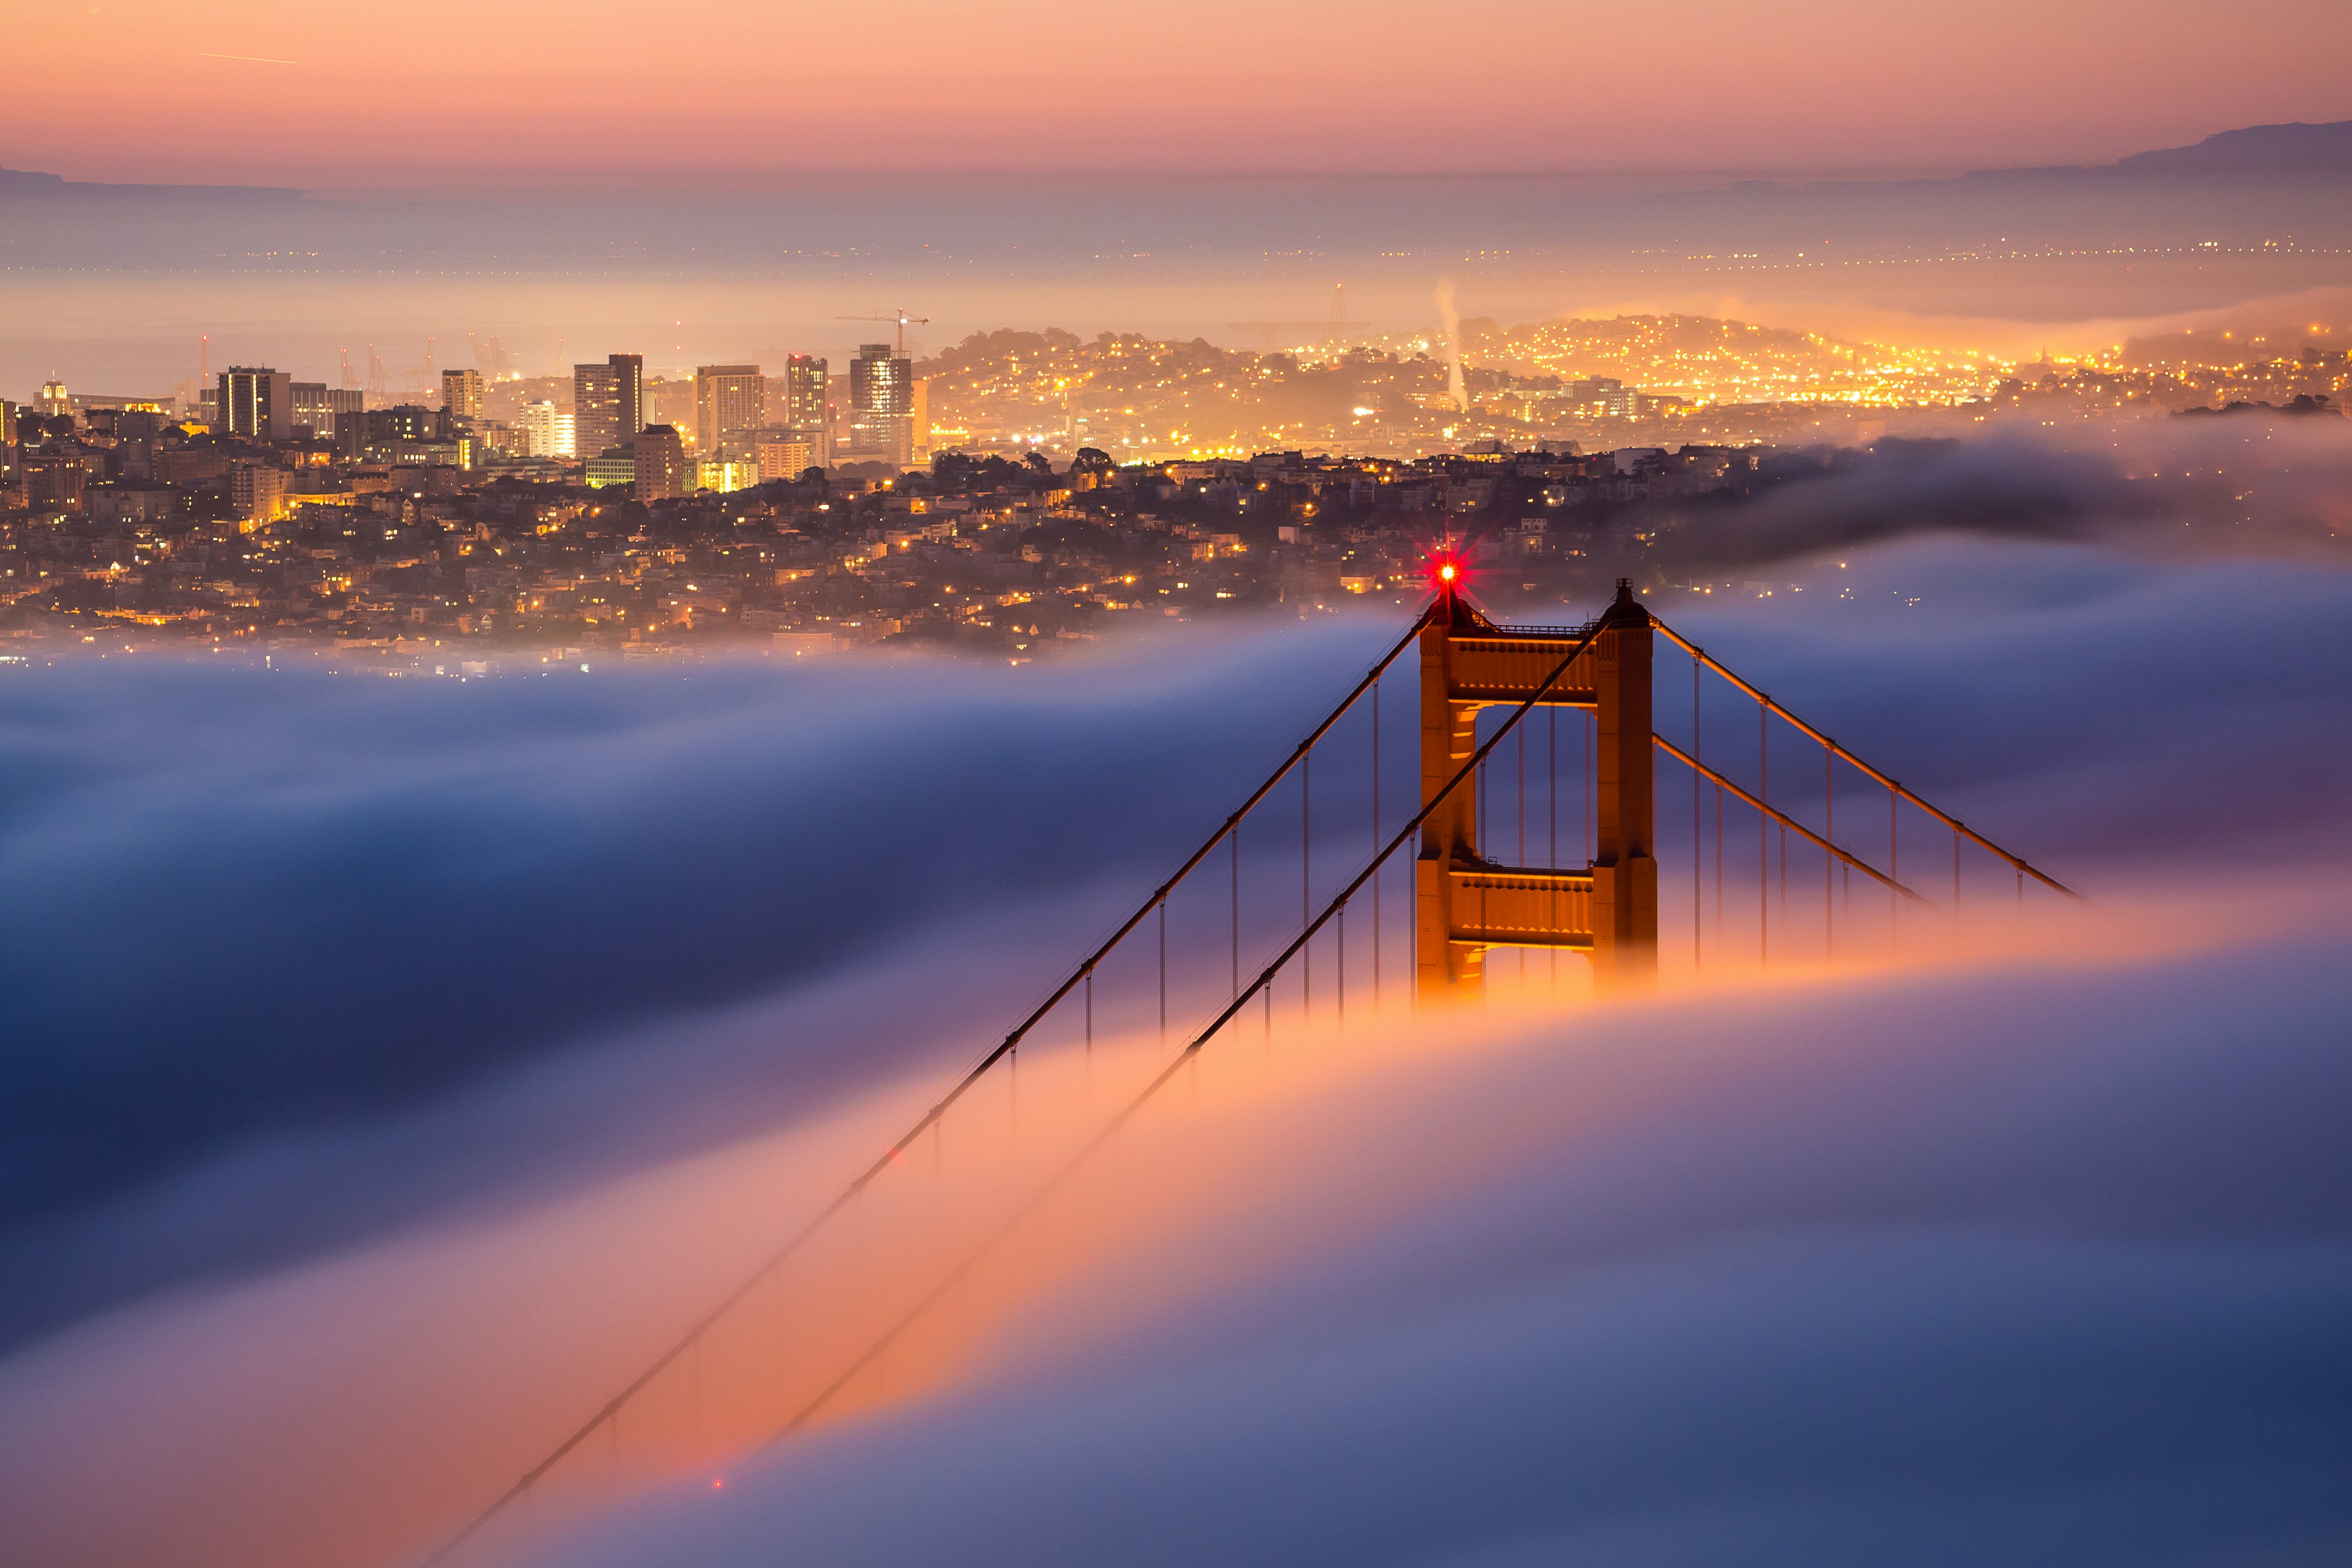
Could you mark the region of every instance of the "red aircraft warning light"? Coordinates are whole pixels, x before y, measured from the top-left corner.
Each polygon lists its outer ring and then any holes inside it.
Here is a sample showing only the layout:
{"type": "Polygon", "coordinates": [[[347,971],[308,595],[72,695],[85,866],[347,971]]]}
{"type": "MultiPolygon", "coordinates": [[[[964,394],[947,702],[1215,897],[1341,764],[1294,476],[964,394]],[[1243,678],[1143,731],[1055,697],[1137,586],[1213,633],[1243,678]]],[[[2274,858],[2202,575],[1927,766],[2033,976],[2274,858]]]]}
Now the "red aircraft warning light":
{"type": "Polygon", "coordinates": [[[1432,552],[1426,560],[1431,587],[1441,595],[1450,596],[1467,585],[1469,571],[1459,556],[1450,547],[1432,552]]]}

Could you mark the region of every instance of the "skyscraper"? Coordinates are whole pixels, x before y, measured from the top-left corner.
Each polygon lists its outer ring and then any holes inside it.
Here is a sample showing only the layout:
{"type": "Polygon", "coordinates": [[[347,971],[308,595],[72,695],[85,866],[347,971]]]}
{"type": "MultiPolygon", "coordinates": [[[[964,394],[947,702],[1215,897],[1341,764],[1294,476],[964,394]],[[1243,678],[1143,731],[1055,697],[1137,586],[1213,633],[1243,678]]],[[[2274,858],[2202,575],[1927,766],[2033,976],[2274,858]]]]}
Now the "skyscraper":
{"type": "Polygon", "coordinates": [[[237,520],[250,528],[278,521],[283,512],[287,476],[282,469],[259,464],[240,462],[231,465],[226,477],[231,510],[237,520]]]}
{"type": "Polygon", "coordinates": [[[478,422],[482,418],[483,400],[483,384],[478,370],[468,369],[445,369],[442,374],[444,404],[453,418],[468,422],[478,422]]]}
{"type": "Polygon", "coordinates": [[[644,413],[642,355],[613,354],[604,363],[575,364],[574,375],[575,440],[579,455],[592,458],[611,447],[627,446],[641,427],[644,413]]]}
{"type": "Polygon", "coordinates": [[[290,440],[293,426],[291,374],[266,368],[231,367],[217,377],[215,403],[216,416],[222,433],[270,440],[290,440]]]}
{"type": "Polygon", "coordinates": [[[747,456],[751,435],[764,424],[765,381],[759,366],[751,364],[702,365],[696,370],[697,440],[698,455],[705,458],[747,456]]]}
{"type": "Polygon", "coordinates": [[[526,455],[534,458],[570,458],[577,456],[575,413],[560,409],[551,401],[539,400],[523,405],[519,422],[523,432],[526,455]]]}
{"type": "Polygon", "coordinates": [[[682,438],[675,427],[668,425],[648,426],[637,434],[635,443],[635,496],[640,502],[676,498],[685,493],[688,471],[682,438]]]}
{"type": "Polygon", "coordinates": [[[905,467],[912,459],[913,408],[911,361],[895,356],[889,343],[863,344],[851,367],[851,415],[855,446],[863,452],[905,467]]]}
{"type": "Polygon", "coordinates": [[[784,426],[805,429],[823,426],[829,395],[829,369],[827,360],[797,353],[788,357],[783,380],[784,405],[779,423],[784,426]]]}
{"type": "Polygon", "coordinates": [[[810,433],[786,429],[763,431],[758,439],[755,449],[761,482],[782,479],[796,479],[811,467],[822,466],[810,433]]]}
{"type": "Polygon", "coordinates": [[[291,421],[296,429],[307,427],[315,437],[331,437],[333,431],[333,405],[328,399],[329,389],[324,383],[291,382],[289,385],[291,421]]]}

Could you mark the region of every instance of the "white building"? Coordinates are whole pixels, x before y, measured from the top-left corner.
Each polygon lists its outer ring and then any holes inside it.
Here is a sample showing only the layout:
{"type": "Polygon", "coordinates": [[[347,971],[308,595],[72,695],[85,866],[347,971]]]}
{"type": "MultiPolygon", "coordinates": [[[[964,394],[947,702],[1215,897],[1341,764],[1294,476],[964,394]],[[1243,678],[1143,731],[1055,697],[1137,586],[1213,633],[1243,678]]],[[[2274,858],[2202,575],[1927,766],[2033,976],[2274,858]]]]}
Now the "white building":
{"type": "Polygon", "coordinates": [[[575,414],[560,408],[551,401],[541,400],[524,405],[518,423],[523,434],[524,456],[535,458],[572,458],[577,456],[575,414]]]}

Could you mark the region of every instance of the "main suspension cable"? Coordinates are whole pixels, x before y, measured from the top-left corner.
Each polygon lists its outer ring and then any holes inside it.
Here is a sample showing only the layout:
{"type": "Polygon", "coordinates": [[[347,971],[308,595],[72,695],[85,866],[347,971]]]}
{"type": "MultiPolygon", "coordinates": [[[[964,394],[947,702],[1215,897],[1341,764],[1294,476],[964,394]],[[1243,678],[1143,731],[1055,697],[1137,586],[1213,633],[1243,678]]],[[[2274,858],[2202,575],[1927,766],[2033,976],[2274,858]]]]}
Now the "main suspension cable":
{"type": "Polygon", "coordinates": [[[1091,977],[1101,962],[1163,904],[1171,891],[1266,797],[1420,635],[1443,600],[1427,606],[1352,689],[1218,828],[1036,1007],[964,1073],[903,1133],[647,1367],[467,1523],[424,1560],[421,1568],[434,1568],[517,1500],[602,1426],[615,1420],[621,1409],[853,1202],[987,1073],[1016,1048],[1026,1035],[1076,990],[1087,986],[1091,1015],[1091,977]]]}

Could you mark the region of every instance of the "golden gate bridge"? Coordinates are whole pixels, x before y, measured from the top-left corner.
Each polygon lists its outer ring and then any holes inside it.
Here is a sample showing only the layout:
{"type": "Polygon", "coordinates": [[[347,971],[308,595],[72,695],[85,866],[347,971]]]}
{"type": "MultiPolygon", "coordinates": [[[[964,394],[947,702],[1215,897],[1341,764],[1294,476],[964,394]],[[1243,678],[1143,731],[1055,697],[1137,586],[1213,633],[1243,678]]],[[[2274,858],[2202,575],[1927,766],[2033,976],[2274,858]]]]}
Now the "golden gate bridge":
{"type": "Polygon", "coordinates": [[[2022,905],[2032,890],[2076,899],[2076,892],[1841,745],[1654,615],[1623,581],[1600,616],[1578,626],[1501,626],[1472,604],[1451,555],[1433,560],[1432,600],[1336,706],[1129,914],[765,1258],[424,1560],[428,1565],[489,1552],[541,1494],[589,1489],[616,1473],[672,1478],[791,1436],[886,1373],[890,1353],[1203,1053],[1253,1034],[1273,1048],[1277,1008],[1299,1021],[1344,1026],[1349,1005],[1434,1011],[1474,1002],[1496,986],[1492,951],[1542,955],[1555,996],[1561,952],[1583,956],[1594,995],[1634,995],[1655,986],[1665,957],[1688,973],[1894,950],[1908,917],[1958,919],[1965,894],[2022,905]],[[1023,1051],[1082,1062],[1087,1090],[1050,1136],[1026,1122],[1019,1158],[995,1149],[985,1217],[939,1258],[919,1256],[859,1265],[899,1287],[889,1309],[826,1315],[808,1296],[848,1217],[941,1178],[950,1127],[1020,1115],[1023,1051]],[[1390,811],[1381,797],[1385,683],[1416,653],[1418,790],[1390,811]],[[1244,900],[1244,835],[1297,842],[1297,923],[1263,940],[1264,889],[1244,900]],[[1314,761],[1329,747],[1364,757],[1370,788],[1365,821],[1316,813],[1314,761]],[[1662,875],[1657,758],[1666,758],[1688,779],[1687,880],[1662,875]],[[1680,705],[1677,661],[1688,667],[1689,712],[1670,738],[1659,722],[1680,705]],[[1949,842],[1949,881],[1923,854],[1922,836],[1949,842]],[[1097,1070],[1123,1063],[1111,1094],[1097,1104],[1097,1070]],[[704,1361],[724,1341],[736,1370],[709,1373],[704,1361]],[[1662,921],[1662,897],[1685,901],[1689,921],[1662,921]],[[1561,715],[1569,716],[1570,766],[1561,770],[1561,715]],[[1662,696],[1661,651],[1678,695],[1662,696]],[[1171,1035],[1171,1008],[1198,1021],[1171,1035]],[[625,1423],[644,1452],[625,1458],[625,1423]]]}

